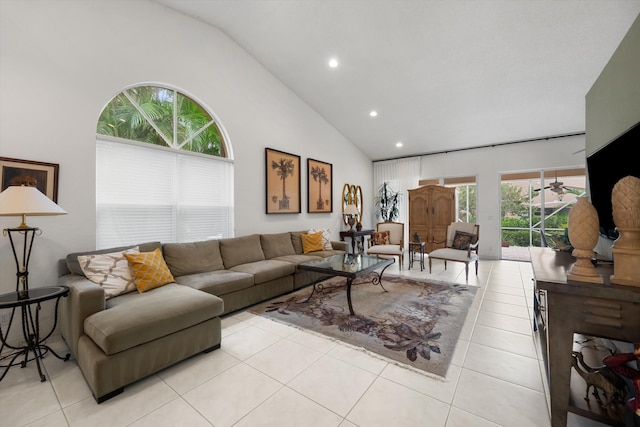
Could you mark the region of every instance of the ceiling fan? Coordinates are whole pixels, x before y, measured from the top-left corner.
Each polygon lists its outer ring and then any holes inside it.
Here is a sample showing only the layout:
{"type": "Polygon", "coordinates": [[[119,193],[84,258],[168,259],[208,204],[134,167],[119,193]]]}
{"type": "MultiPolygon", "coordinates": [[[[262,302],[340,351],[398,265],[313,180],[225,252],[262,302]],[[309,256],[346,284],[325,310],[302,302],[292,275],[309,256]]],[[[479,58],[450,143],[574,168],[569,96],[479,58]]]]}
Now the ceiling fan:
{"type": "Polygon", "coordinates": [[[557,171],[556,174],[555,181],[551,182],[548,186],[546,186],[543,188],[534,189],[533,191],[537,192],[542,190],[543,189],[549,189],[553,192],[561,196],[565,194],[565,189],[573,189],[569,187],[565,187],[563,182],[557,180],[557,171]]]}

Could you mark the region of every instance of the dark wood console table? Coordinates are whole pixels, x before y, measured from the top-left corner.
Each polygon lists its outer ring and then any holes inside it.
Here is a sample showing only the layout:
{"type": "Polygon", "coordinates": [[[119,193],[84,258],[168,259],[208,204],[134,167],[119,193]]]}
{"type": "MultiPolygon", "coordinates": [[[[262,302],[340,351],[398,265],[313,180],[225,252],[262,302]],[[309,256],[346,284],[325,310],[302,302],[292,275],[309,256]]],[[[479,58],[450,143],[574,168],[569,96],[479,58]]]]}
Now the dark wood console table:
{"type": "Polygon", "coordinates": [[[567,411],[575,412],[581,415],[590,416],[570,405],[570,383],[571,379],[573,338],[574,333],[634,343],[640,342],[640,287],[617,285],[612,285],[609,280],[614,268],[610,266],[598,266],[598,270],[603,276],[604,284],[595,284],[567,280],[566,272],[576,260],[568,253],[556,252],[548,248],[539,248],[531,247],[530,251],[535,284],[535,291],[538,302],[537,318],[548,377],[551,403],[551,418],[553,427],[565,427],[567,420],[567,411]]]}
{"type": "Polygon", "coordinates": [[[349,237],[351,239],[352,253],[357,254],[361,252],[356,250],[356,244],[357,240],[361,239],[363,249],[364,247],[364,236],[371,236],[375,230],[371,229],[365,230],[364,229],[359,231],[356,230],[340,231],[340,237],[342,241],[345,241],[345,237],[349,237]]]}

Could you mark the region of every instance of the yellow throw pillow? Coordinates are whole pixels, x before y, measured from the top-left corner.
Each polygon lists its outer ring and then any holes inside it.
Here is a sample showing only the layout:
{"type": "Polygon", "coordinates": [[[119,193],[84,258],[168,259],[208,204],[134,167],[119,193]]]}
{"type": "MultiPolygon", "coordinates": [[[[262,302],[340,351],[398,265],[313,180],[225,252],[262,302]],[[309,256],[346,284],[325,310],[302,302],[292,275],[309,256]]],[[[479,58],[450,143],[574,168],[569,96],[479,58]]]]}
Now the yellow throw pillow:
{"type": "Polygon", "coordinates": [[[137,254],[123,254],[128,261],[133,274],[135,283],[138,291],[140,293],[162,286],[169,283],[176,282],[165,262],[160,249],[156,249],[151,252],[144,252],[137,254]]]}
{"type": "Polygon", "coordinates": [[[322,239],[322,232],[318,232],[311,234],[301,234],[301,238],[303,247],[303,251],[305,254],[311,252],[324,250],[322,239]]]}

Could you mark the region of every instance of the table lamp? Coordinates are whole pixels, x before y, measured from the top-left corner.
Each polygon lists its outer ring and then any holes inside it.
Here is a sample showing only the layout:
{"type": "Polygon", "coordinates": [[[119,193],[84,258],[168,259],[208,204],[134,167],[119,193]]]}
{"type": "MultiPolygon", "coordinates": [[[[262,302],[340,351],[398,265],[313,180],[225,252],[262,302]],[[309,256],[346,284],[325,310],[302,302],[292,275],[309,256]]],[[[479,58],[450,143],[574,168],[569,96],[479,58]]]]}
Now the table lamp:
{"type": "Polygon", "coordinates": [[[344,210],[344,215],[348,215],[348,219],[347,223],[348,223],[350,227],[350,231],[354,230],[353,229],[353,225],[355,224],[355,216],[359,215],[359,212],[357,208],[354,204],[347,204],[344,210]]]}
{"type": "Polygon", "coordinates": [[[0,216],[22,216],[21,224],[14,228],[7,228],[3,230],[3,235],[8,235],[16,264],[17,272],[16,292],[20,291],[20,284],[22,284],[22,291],[28,290],[28,265],[35,234],[41,234],[41,230],[36,227],[31,227],[26,224],[26,216],[41,216],[62,215],[67,213],[39,190],[35,187],[23,186],[10,186],[0,193],[0,216]],[[20,234],[24,236],[24,242],[22,250],[22,262],[20,262],[13,237],[20,234]]]}

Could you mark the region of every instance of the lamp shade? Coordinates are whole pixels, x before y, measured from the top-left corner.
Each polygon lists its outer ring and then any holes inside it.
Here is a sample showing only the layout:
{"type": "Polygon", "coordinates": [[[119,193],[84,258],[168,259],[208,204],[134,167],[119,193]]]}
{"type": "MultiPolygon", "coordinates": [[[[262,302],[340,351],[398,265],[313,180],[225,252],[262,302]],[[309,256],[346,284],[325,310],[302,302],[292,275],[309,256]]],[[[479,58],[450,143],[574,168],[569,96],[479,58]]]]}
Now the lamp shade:
{"type": "Polygon", "coordinates": [[[23,186],[10,186],[0,193],[0,216],[23,216],[23,222],[22,226],[24,226],[24,216],[39,216],[62,215],[68,213],[60,207],[35,187],[23,186]]]}
{"type": "Polygon", "coordinates": [[[347,204],[344,210],[344,214],[349,215],[358,215],[359,213],[358,209],[357,208],[354,204],[347,204]]]}

